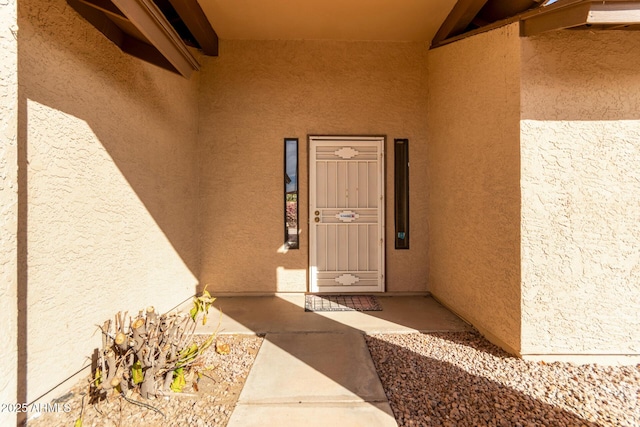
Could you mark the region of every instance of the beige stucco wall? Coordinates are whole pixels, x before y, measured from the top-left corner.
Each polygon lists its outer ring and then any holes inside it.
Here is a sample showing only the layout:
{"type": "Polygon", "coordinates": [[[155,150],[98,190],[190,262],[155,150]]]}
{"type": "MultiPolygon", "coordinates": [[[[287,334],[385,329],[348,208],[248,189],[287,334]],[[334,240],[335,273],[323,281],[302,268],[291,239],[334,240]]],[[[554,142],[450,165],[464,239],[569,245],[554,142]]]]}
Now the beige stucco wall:
{"type": "MultiPolygon", "coordinates": [[[[15,403],[17,396],[17,310],[18,256],[17,250],[18,186],[17,163],[18,150],[17,139],[17,106],[18,102],[17,57],[17,9],[15,0],[11,0],[0,3],[0,237],[0,323],[1,327],[0,342],[0,403],[15,403]]],[[[16,421],[15,413],[4,411],[0,413],[0,425],[15,425],[16,421]]]]}
{"type": "MultiPolygon", "coordinates": [[[[15,0],[1,8],[0,163],[0,279],[9,285],[0,289],[0,360],[0,400],[14,402],[20,377],[26,376],[26,401],[32,401],[81,368],[99,339],[94,326],[120,310],[133,311],[150,304],[165,311],[193,294],[199,278],[214,294],[307,291],[307,134],[387,135],[387,290],[391,292],[430,292],[501,346],[521,354],[638,354],[640,250],[640,184],[639,59],[640,37],[635,33],[565,32],[519,40],[517,25],[507,26],[430,51],[421,43],[286,41],[221,41],[221,57],[203,59],[203,70],[189,81],[125,55],[60,0],[20,1],[18,43],[15,38],[15,0]],[[392,139],[409,137],[411,166],[411,251],[396,251],[393,246],[393,157],[392,139]],[[296,136],[300,141],[301,250],[283,250],[283,138],[296,136]],[[26,365],[18,366],[16,336],[20,323],[26,328],[17,338],[26,354],[26,365]],[[25,291],[24,310],[16,317],[16,292],[25,291]],[[26,257],[18,268],[18,250],[26,257]],[[19,189],[16,165],[22,166],[19,189]]],[[[11,423],[12,416],[0,413],[0,424],[11,423]]]]}
{"type": "Polygon", "coordinates": [[[572,32],[566,31],[525,39],[522,43],[522,322],[522,353],[527,354],[609,354],[613,355],[640,354],[640,194],[640,34],[635,32],[572,32]]]}
{"type": "Polygon", "coordinates": [[[392,152],[387,155],[387,290],[399,292],[426,291],[427,287],[426,161],[427,139],[426,112],[426,64],[427,46],[422,43],[335,42],[329,41],[226,41],[222,40],[219,57],[205,59],[201,73],[199,141],[200,145],[202,232],[202,282],[218,293],[252,292],[265,293],[307,290],[308,232],[307,135],[387,135],[387,146],[392,148],[393,138],[409,138],[411,167],[411,250],[395,251],[393,238],[393,169],[392,152]],[[283,251],[283,140],[286,136],[299,138],[300,214],[300,250],[283,251]]]}
{"type": "Polygon", "coordinates": [[[435,297],[473,324],[490,339],[508,349],[518,352],[520,340],[520,189],[519,183],[520,49],[517,23],[431,50],[428,57],[429,85],[428,110],[429,142],[427,170],[423,172],[428,180],[428,213],[422,220],[429,223],[429,288],[435,297]]]}
{"type": "Polygon", "coordinates": [[[198,275],[197,190],[196,150],[197,118],[197,79],[188,80],[123,54],[94,28],[83,20],[62,0],[21,0],[19,6],[19,81],[24,112],[19,119],[25,137],[20,141],[27,149],[27,187],[23,189],[28,201],[26,250],[28,255],[25,271],[27,293],[26,334],[20,338],[27,350],[27,394],[30,402],[81,368],[101,339],[95,327],[121,310],[133,313],[149,304],[164,312],[195,293],[198,275]]]}

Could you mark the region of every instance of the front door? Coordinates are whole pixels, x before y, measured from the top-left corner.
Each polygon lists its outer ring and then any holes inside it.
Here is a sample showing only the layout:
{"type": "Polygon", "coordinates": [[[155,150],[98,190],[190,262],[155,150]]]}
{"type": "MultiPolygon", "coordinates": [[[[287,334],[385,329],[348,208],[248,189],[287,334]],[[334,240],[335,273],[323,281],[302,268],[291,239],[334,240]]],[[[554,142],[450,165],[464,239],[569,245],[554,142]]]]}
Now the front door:
{"type": "Polygon", "coordinates": [[[336,292],[341,293],[384,292],[384,186],[383,173],[384,137],[321,137],[311,136],[309,140],[310,159],[309,163],[310,275],[310,292],[336,292]]]}

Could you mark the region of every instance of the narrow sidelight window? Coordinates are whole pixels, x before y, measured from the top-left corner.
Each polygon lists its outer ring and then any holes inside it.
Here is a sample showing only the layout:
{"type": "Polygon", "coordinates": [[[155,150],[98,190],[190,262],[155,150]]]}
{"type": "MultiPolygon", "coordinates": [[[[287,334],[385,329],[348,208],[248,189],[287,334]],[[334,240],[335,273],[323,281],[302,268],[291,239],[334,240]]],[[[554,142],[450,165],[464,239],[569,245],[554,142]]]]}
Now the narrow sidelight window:
{"type": "Polygon", "coordinates": [[[284,217],[285,247],[291,249],[299,249],[298,234],[298,138],[286,138],[284,141],[284,173],[285,213],[284,217]]]}
{"type": "Polygon", "coordinates": [[[395,249],[409,249],[409,169],[408,146],[408,139],[394,139],[394,192],[395,198],[394,202],[395,224],[395,249]]]}

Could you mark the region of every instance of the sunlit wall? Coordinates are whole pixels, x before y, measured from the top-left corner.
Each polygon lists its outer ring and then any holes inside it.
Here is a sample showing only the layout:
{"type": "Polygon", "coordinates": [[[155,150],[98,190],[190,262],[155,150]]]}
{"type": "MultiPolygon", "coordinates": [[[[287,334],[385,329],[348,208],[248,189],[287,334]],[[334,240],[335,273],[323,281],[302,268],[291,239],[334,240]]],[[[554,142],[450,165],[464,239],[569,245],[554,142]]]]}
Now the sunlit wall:
{"type": "Polygon", "coordinates": [[[522,124],[521,129],[522,167],[522,276],[523,354],[550,353],[559,357],[568,354],[588,355],[624,359],[625,355],[640,356],[640,183],[640,39],[640,33],[623,31],[593,32],[576,32],[566,31],[522,39],[522,124]]]}
{"type": "MultiPolygon", "coordinates": [[[[17,163],[18,152],[17,139],[17,110],[18,92],[17,69],[17,9],[15,0],[4,1],[0,8],[0,219],[0,323],[2,330],[0,334],[0,402],[5,403],[15,402],[17,390],[17,299],[18,263],[17,240],[18,186],[17,163]]],[[[0,414],[0,425],[15,425],[15,414],[3,410],[0,414]]]]}
{"type": "Polygon", "coordinates": [[[196,198],[198,178],[195,171],[197,122],[196,79],[188,80],[123,54],[62,0],[47,1],[26,0],[19,3],[19,59],[20,101],[24,108],[19,124],[24,131],[19,144],[26,150],[25,169],[27,185],[19,189],[27,201],[25,238],[18,243],[28,254],[23,272],[27,311],[21,314],[25,327],[19,339],[26,352],[27,390],[27,401],[32,401],[84,366],[93,348],[100,345],[100,334],[96,327],[119,311],[129,311],[130,315],[151,304],[165,312],[195,293],[199,271],[196,198]]]}

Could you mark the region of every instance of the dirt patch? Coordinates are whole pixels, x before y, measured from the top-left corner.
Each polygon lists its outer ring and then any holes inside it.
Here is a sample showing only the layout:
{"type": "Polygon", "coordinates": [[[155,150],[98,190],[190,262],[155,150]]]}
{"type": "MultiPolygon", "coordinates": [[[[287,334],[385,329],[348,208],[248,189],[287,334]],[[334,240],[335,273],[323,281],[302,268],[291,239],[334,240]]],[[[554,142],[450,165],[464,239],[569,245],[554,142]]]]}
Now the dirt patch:
{"type": "Polygon", "coordinates": [[[252,365],[264,338],[255,336],[219,335],[218,341],[229,344],[230,353],[225,355],[216,353],[213,346],[203,354],[201,375],[194,388],[192,380],[181,394],[173,393],[165,397],[152,400],[139,399],[132,395],[133,400],[149,407],[144,407],[127,401],[114,393],[108,399],[89,405],[88,386],[89,377],[76,385],[58,404],[58,408],[68,408],[67,413],[63,410],[43,413],[36,418],[31,418],[28,422],[29,427],[73,426],[81,414],[84,399],[84,410],[82,414],[82,427],[97,426],[103,427],[120,426],[154,427],[159,426],[225,426],[229,420],[252,365]]]}

